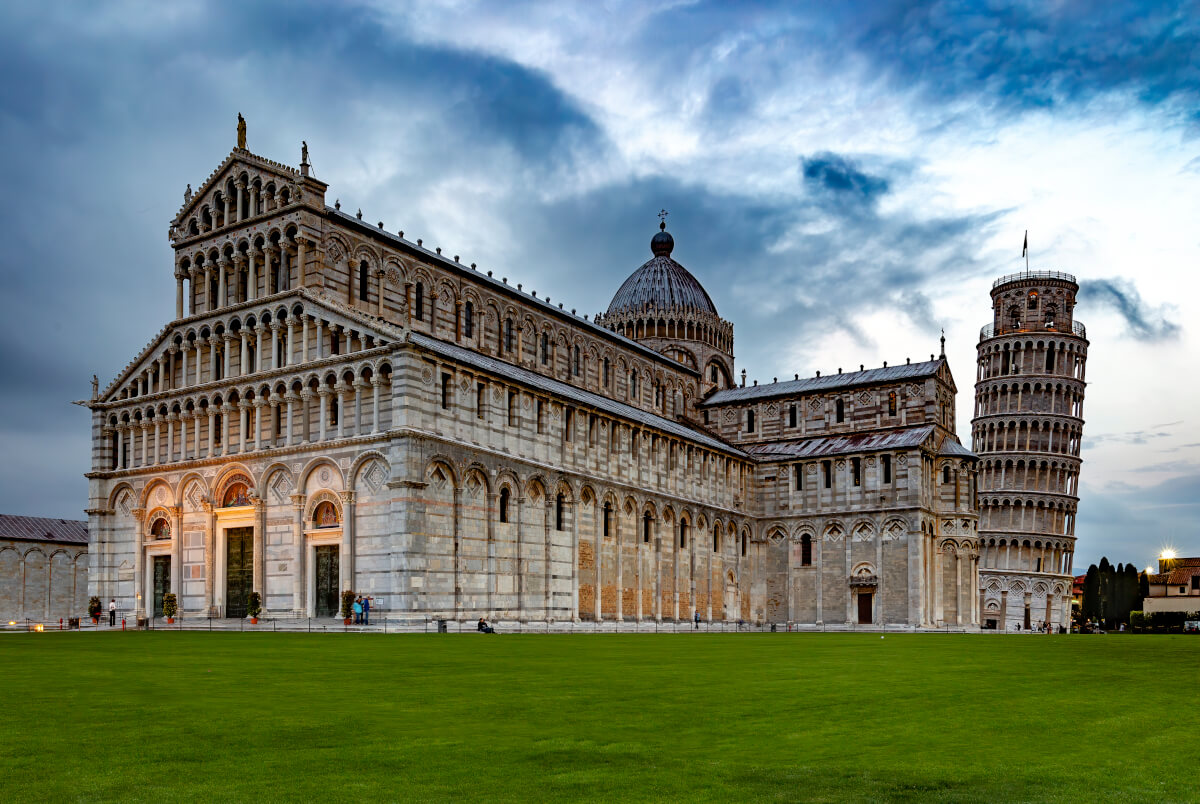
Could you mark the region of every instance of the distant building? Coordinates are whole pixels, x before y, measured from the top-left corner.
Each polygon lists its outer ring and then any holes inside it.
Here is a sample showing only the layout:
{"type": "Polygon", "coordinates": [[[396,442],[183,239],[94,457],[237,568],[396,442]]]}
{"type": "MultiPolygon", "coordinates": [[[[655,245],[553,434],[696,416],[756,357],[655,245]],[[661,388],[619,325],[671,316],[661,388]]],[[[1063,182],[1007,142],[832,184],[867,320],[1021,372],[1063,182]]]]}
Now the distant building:
{"type": "Polygon", "coordinates": [[[1188,558],[1159,558],[1159,574],[1147,574],[1149,594],[1144,598],[1143,611],[1147,613],[1158,612],[1193,612],[1200,611],[1200,557],[1188,558]]]}
{"type": "Polygon", "coordinates": [[[1084,585],[1086,578],[1086,574],[1082,575],[1074,576],[1072,588],[1072,603],[1077,604],[1082,607],[1084,591],[1084,585]]]}
{"type": "Polygon", "coordinates": [[[3,622],[32,620],[47,621],[85,615],[87,606],[88,567],[87,560],[88,536],[87,523],[82,521],[22,516],[0,515],[0,618],[3,622]]]}

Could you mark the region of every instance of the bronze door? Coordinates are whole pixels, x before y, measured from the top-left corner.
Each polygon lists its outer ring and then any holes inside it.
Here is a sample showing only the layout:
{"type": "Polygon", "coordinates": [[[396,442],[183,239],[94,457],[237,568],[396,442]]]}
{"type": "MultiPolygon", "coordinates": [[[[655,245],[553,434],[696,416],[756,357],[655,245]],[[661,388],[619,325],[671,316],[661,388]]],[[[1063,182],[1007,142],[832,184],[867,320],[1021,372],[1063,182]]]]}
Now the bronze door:
{"type": "Polygon", "coordinates": [[[249,595],[252,590],[253,572],[253,528],[237,528],[226,530],[227,549],[226,574],[226,618],[242,618],[247,615],[249,599],[249,595]]]}
{"type": "Polygon", "coordinates": [[[153,617],[163,617],[163,605],[164,595],[170,591],[170,576],[171,556],[153,556],[153,617]]]}
{"type": "Polygon", "coordinates": [[[338,585],[339,581],[339,545],[320,545],[315,548],[315,616],[320,617],[334,617],[338,615],[339,607],[338,585]]]}

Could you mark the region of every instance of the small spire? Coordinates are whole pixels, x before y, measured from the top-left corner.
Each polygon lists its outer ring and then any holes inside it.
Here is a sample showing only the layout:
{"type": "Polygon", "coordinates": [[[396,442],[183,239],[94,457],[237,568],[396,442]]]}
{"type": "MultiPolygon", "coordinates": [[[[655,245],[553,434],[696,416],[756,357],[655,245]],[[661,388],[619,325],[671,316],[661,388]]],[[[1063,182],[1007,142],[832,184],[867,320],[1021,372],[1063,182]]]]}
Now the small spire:
{"type": "Polygon", "coordinates": [[[941,347],[940,357],[944,359],[946,357],[945,352],[945,344],[946,340],[944,328],[942,328],[941,333],[940,341],[941,347]]]}

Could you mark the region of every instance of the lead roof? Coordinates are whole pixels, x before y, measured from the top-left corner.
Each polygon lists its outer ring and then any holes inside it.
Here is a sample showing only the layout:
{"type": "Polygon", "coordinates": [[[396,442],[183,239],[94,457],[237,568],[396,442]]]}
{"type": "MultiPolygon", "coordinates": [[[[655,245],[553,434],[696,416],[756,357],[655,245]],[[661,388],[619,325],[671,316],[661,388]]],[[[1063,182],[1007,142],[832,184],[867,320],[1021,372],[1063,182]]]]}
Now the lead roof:
{"type": "Polygon", "coordinates": [[[804,393],[870,385],[905,380],[924,379],[935,375],[945,362],[943,357],[931,361],[850,372],[754,386],[725,389],[717,392],[701,403],[705,407],[744,401],[795,395],[804,393]]]}

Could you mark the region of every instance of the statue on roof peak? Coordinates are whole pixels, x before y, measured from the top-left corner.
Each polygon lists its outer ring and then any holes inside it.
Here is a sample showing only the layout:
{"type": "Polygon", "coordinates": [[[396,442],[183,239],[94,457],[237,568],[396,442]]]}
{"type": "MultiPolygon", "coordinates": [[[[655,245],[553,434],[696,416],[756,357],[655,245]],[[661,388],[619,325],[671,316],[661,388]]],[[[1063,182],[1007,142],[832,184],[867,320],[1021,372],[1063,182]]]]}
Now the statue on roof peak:
{"type": "Polygon", "coordinates": [[[237,148],[245,150],[246,148],[246,123],[240,112],[238,115],[237,138],[237,148]]]}

